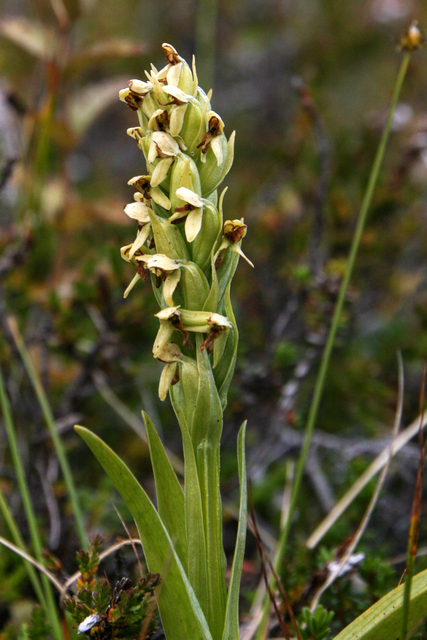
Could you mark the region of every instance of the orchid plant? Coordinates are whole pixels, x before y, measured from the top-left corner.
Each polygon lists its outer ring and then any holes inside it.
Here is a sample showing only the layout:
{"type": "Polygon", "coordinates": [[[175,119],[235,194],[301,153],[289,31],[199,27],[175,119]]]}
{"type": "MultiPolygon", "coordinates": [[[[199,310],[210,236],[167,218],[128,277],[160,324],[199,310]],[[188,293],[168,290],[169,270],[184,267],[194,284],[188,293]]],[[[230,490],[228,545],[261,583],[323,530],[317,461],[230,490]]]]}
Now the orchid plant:
{"type": "Polygon", "coordinates": [[[126,131],[136,141],[146,160],[146,174],[132,177],[128,184],[135,189],[134,202],[125,206],[125,213],[137,222],[136,240],[121,249],[121,256],[133,266],[135,272],[124,297],[142,280],[150,279],[160,310],[157,314],[159,328],[153,344],[153,356],[164,364],[159,383],[160,400],[169,396],[181,430],[185,468],[182,488],[153,424],[145,413],[144,418],[156,486],[157,509],[123,461],[95,435],[82,427],[76,427],[120,492],[136,522],[149,571],[161,577],[156,599],[167,640],[237,640],[239,636],[238,601],[246,531],[246,478],[244,448],[245,424],[240,430],[238,440],[238,460],[240,484],[240,515],[235,551],[228,587],[225,580],[226,565],[222,537],[222,514],[220,488],[220,445],[224,410],[236,360],[238,333],[230,298],[230,287],[240,256],[244,257],[241,242],[247,230],[243,220],[223,220],[224,189],[218,198],[218,189],[233,163],[234,133],[227,139],[222,118],[211,109],[212,92],[206,93],[199,87],[194,60],[192,70],[171,45],[163,44],[167,65],[159,71],[152,65],[145,81],[133,79],[119,96],[137,115],[139,125],[126,131]]]}

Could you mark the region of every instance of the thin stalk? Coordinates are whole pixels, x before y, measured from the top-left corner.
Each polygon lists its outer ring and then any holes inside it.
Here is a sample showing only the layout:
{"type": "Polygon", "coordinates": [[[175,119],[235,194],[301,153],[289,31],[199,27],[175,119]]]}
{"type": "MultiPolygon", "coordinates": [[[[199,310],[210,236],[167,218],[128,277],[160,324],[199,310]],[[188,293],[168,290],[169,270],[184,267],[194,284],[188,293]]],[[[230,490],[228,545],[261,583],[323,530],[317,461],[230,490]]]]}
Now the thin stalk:
{"type": "MultiPolygon", "coordinates": [[[[43,565],[42,545],[36,519],[31,500],[29,491],[17,442],[16,434],[11,411],[5,389],[2,372],[0,367],[0,402],[14,466],[17,478],[18,485],[24,508],[28,524],[35,555],[38,562],[43,565]]],[[[46,577],[42,575],[42,581],[45,593],[45,597],[41,599],[41,604],[44,604],[46,613],[53,626],[54,632],[58,640],[61,640],[62,636],[61,628],[55,603],[50,585],[46,577]]]]}
{"type": "Polygon", "coordinates": [[[26,370],[36,394],[51,437],[54,444],[55,450],[64,478],[65,483],[70,499],[76,523],[77,530],[81,546],[85,549],[89,548],[84,525],[83,517],[67,457],[60,437],[56,428],[55,423],[49,403],[39,377],[29,355],[24,342],[14,318],[8,317],[8,325],[14,339],[17,348],[23,361],[26,370]]]}
{"type": "Polygon", "coordinates": [[[405,640],[407,636],[412,583],[417,555],[419,530],[420,525],[422,498],[422,481],[423,471],[427,455],[427,441],[424,441],[422,428],[424,420],[425,390],[426,376],[426,365],[424,365],[423,376],[420,397],[420,405],[421,417],[419,431],[419,436],[420,458],[417,474],[413,499],[412,508],[407,547],[406,575],[405,579],[403,599],[402,620],[400,636],[400,640],[405,640]]]}
{"type": "MultiPolygon", "coordinates": [[[[279,542],[274,561],[276,572],[279,567],[284,554],[295,510],[298,500],[303,474],[323,392],[325,380],[338,327],[344,303],[359,247],[373,195],[378,179],[391,129],[393,118],[411,55],[410,51],[405,53],[397,77],[393,93],[388,119],[379,144],[361,207],[349,254],[346,271],[342,281],[331,324],[321,361],[308,416],[303,445],[298,461],[291,496],[288,515],[280,536],[279,542]]],[[[265,602],[263,623],[256,638],[263,638],[264,634],[268,601],[265,602]]]]}
{"type": "MultiPolygon", "coordinates": [[[[22,551],[27,552],[25,544],[21,536],[17,525],[2,492],[0,490],[0,511],[4,521],[17,547],[19,547],[22,551]]],[[[39,602],[46,612],[48,611],[46,599],[37,574],[32,564],[24,559],[24,564],[33,587],[39,602]]]]}

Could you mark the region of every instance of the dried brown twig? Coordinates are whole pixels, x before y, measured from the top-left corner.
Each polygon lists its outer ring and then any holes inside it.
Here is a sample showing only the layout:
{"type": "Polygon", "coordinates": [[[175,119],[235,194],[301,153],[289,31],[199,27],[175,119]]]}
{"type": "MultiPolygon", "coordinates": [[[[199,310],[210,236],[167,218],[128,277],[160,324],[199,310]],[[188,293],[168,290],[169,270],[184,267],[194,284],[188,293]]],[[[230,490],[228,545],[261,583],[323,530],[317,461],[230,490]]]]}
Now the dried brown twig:
{"type": "Polygon", "coordinates": [[[252,496],[250,481],[249,480],[248,494],[251,517],[248,521],[250,527],[255,538],[264,581],[277,618],[278,622],[286,640],[290,640],[291,636],[280,611],[275,597],[271,590],[267,569],[266,561],[274,577],[275,581],[278,588],[297,636],[298,640],[302,640],[300,632],[290,603],[283,585],[263,544],[258,530],[252,496]]]}

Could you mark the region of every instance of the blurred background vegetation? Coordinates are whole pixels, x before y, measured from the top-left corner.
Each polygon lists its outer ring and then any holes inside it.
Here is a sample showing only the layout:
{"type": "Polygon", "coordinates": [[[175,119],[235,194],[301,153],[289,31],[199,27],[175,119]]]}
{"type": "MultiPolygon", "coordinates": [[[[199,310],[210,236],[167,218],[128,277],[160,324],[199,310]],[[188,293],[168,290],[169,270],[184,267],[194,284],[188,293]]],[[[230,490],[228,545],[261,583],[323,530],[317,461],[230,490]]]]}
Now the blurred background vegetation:
{"type": "MultiPolygon", "coordinates": [[[[200,86],[213,89],[213,107],[225,121],[227,134],[237,130],[235,162],[226,182],[225,216],[245,219],[249,230],[243,246],[256,268],[240,263],[232,295],[241,334],[238,364],[225,418],[223,490],[228,505],[236,496],[236,433],[242,419],[249,419],[248,451],[254,501],[264,532],[277,537],[284,490],[299,450],[314,379],[343,270],[360,202],[383,125],[400,59],[396,42],[414,17],[427,26],[427,5],[421,0],[162,0],[3,0],[0,4],[0,357],[26,470],[48,549],[61,560],[65,573],[75,571],[74,554],[79,546],[59,469],[40,408],[18,354],[8,319],[14,316],[42,380],[78,486],[89,533],[101,532],[109,542],[126,535],[111,503],[115,503],[131,527],[125,509],[100,468],[71,429],[77,421],[92,429],[125,458],[149,491],[153,489],[147,449],[141,438],[140,410],[144,407],[174,453],[181,456],[177,425],[168,403],[157,400],[159,365],[152,359],[151,346],[157,328],[156,307],[147,283],[140,282],[126,302],[122,297],[133,271],[120,257],[119,248],[133,240],[134,229],[122,209],[133,197],[127,180],[145,170],[141,155],[125,128],[136,125],[134,114],[118,101],[118,90],[131,78],[142,78],[150,63],[164,65],[160,44],[170,42],[188,62],[196,54],[200,86]]],[[[394,418],[397,394],[396,350],[402,350],[405,369],[404,425],[414,420],[418,411],[423,362],[427,356],[427,72],[425,51],[413,56],[346,307],[309,460],[299,516],[283,578],[297,607],[317,571],[357,526],[372,491],[371,484],[328,535],[321,550],[305,551],[303,540],[385,444],[394,418]]],[[[356,580],[344,577],[323,601],[338,612],[338,628],[359,613],[347,603],[360,595],[360,611],[395,584],[403,565],[384,563],[405,551],[412,492],[418,461],[417,445],[413,442],[393,462],[382,498],[361,546],[368,556],[356,580]]],[[[22,618],[26,600],[34,598],[20,564],[10,551],[0,549],[0,629],[22,618]]],[[[26,538],[27,528],[3,429],[0,441],[0,486],[26,538]]],[[[246,609],[259,577],[254,541],[249,539],[245,579],[246,609]]],[[[236,523],[226,516],[226,551],[232,553],[236,523]]],[[[131,570],[131,554],[116,559],[122,573],[131,570]]]]}

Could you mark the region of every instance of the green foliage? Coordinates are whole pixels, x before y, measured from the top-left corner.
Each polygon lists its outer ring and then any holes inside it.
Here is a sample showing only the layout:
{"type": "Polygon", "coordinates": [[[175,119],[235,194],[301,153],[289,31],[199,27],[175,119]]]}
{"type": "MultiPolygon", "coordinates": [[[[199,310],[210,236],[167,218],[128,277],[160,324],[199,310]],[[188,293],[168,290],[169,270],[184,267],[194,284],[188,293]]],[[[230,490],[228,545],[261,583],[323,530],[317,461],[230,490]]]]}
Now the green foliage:
{"type": "Polygon", "coordinates": [[[31,620],[27,630],[27,634],[28,640],[47,640],[52,637],[51,635],[52,629],[50,624],[46,618],[44,610],[39,606],[38,606],[33,609],[31,616],[31,620]]]}
{"type": "Polygon", "coordinates": [[[299,626],[301,634],[303,640],[329,640],[330,636],[330,629],[331,623],[335,615],[333,611],[328,611],[322,606],[319,604],[313,614],[307,606],[302,611],[299,620],[299,626]]]}
{"type": "MultiPolygon", "coordinates": [[[[76,595],[65,600],[65,609],[69,614],[78,627],[78,633],[85,634],[95,640],[103,640],[107,638],[122,640],[134,640],[135,637],[148,638],[156,628],[154,595],[155,589],[159,584],[159,575],[149,573],[145,578],[138,580],[134,586],[129,578],[122,578],[113,588],[106,578],[98,577],[99,557],[99,549],[103,539],[98,535],[92,540],[89,551],[81,551],[77,553],[77,559],[80,575],[77,581],[77,591],[76,595]],[[139,637],[143,629],[146,634],[139,637]]],[[[34,640],[42,639],[42,633],[37,627],[39,635],[34,635],[34,640]]]]}

